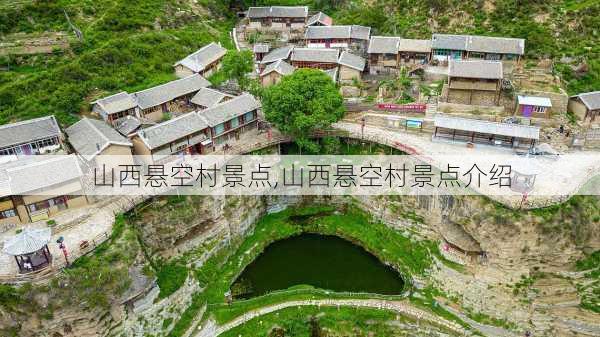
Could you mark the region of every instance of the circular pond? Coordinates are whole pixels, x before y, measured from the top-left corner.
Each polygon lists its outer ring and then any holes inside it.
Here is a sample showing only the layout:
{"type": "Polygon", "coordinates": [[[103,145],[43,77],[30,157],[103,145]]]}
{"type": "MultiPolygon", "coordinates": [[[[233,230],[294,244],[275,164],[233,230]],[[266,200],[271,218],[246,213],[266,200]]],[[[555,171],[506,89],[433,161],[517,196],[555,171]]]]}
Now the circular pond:
{"type": "Polygon", "coordinates": [[[234,283],[232,290],[236,298],[247,298],[263,295],[269,292],[299,285],[307,285],[340,292],[353,292],[374,293],[390,295],[402,293],[404,282],[398,273],[361,247],[338,237],[314,234],[304,234],[275,242],[268,246],[262,254],[248,266],[234,283]]]}

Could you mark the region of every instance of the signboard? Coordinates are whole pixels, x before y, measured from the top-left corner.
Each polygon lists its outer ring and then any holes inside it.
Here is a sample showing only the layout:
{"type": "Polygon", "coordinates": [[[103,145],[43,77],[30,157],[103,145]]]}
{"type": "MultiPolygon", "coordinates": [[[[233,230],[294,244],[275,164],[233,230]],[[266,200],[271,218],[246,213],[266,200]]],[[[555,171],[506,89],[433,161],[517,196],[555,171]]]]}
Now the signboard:
{"type": "Polygon", "coordinates": [[[412,112],[425,113],[426,109],[426,104],[420,103],[401,104],[383,103],[379,103],[381,104],[377,104],[377,108],[383,110],[390,110],[408,112],[412,112]]]}
{"type": "Polygon", "coordinates": [[[407,119],[406,122],[406,127],[408,128],[412,128],[421,129],[422,127],[422,120],[407,119]]]}

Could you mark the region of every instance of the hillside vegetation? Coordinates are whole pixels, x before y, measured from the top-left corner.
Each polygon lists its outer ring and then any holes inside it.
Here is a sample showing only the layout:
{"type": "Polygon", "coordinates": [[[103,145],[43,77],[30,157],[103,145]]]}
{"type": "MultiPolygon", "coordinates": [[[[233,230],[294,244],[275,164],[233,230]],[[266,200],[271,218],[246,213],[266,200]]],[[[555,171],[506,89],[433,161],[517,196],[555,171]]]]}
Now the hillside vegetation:
{"type": "Polygon", "coordinates": [[[234,23],[236,11],[251,5],[283,5],[306,4],[314,10],[323,10],[341,24],[361,24],[373,27],[373,34],[398,35],[410,38],[429,38],[432,32],[480,34],[526,38],[527,59],[554,59],[556,73],[562,76],[569,94],[600,89],[600,1],[594,0],[283,0],[97,0],[20,1],[0,0],[0,40],[22,33],[34,35],[46,32],[67,32],[72,35],[69,49],[48,55],[22,56],[0,56],[0,123],[51,114],[55,114],[63,124],[70,124],[89,108],[89,102],[107,93],[145,88],[174,78],[171,65],[177,60],[209,41],[218,40],[231,47],[228,32],[234,23]],[[76,39],[65,17],[65,11],[84,36],[83,41],[76,39]]]}

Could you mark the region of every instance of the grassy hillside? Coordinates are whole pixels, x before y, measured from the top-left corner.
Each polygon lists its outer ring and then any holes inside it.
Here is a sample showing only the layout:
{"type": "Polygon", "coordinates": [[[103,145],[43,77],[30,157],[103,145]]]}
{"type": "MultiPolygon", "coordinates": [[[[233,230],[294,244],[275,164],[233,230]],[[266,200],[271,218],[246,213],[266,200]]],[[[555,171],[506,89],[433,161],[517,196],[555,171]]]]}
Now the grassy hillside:
{"type": "Polygon", "coordinates": [[[6,70],[0,72],[0,123],[53,114],[57,116],[62,124],[69,124],[79,118],[81,112],[89,108],[89,101],[107,94],[123,90],[136,90],[161,83],[174,78],[172,66],[174,62],[210,41],[217,40],[228,46],[232,46],[228,34],[233,22],[225,16],[212,13],[204,7],[190,2],[174,0],[115,0],[83,1],[70,0],[54,1],[21,1],[14,4],[7,0],[0,0],[0,31],[6,39],[19,32],[25,32],[31,35],[49,31],[65,31],[71,33],[70,48],[64,51],[57,51],[52,55],[18,56],[0,56],[0,66],[6,70]],[[72,21],[84,34],[83,42],[76,39],[66,20],[63,10],[67,12],[72,21]]]}
{"type": "Polygon", "coordinates": [[[565,85],[570,94],[600,89],[600,1],[594,0],[284,0],[80,0],[35,1],[31,0],[0,0],[0,40],[12,38],[16,33],[39,34],[45,32],[67,32],[71,34],[70,48],[49,55],[21,56],[0,56],[0,124],[54,113],[63,124],[73,123],[89,106],[90,101],[103,95],[121,90],[135,90],[173,79],[172,63],[210,40],[217,40],[230,45],[228,34],[238,9],[249,5],[304,4],[329,13],[338,23],[372,25],[374,34],[397,34],[405,37],[428,38],[432,32],[468,33],[526,38],[527,58],[550,58],[556,61],[555,70],[565,81],[565,85]],[[65,18],[65,11],[85,36],[82,42],[75,38],[65,18]]]}

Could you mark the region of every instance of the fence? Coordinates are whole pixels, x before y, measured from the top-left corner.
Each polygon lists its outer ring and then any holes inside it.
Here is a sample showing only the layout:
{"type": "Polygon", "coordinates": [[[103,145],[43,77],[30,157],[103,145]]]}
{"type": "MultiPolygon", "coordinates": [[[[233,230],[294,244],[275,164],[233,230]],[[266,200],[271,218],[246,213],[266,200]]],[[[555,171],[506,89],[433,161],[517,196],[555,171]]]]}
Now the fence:
{"type": "MultiPolygon", "coordinates": [[[[51,265],[43,269],[25,274],[9,275],[0,275],[0,283],[11,283],[16,284],[26,282],[37,282],[45,280],[51,277],[59,271],[68,266],[63,256],[53,256],[51,265]]],[[[110,238],[110,232],[103,232],[90,240],[82,241],[78,246],[71,248],[68,253],[68,258],[70,262],[72,262],[96,249],[100,245],[110,238]]]]}

